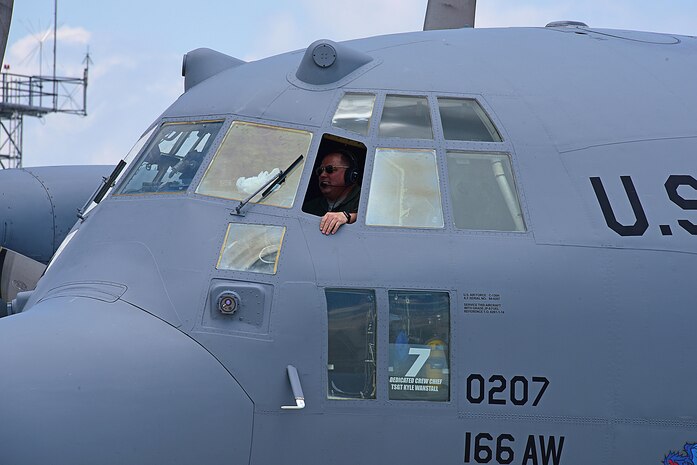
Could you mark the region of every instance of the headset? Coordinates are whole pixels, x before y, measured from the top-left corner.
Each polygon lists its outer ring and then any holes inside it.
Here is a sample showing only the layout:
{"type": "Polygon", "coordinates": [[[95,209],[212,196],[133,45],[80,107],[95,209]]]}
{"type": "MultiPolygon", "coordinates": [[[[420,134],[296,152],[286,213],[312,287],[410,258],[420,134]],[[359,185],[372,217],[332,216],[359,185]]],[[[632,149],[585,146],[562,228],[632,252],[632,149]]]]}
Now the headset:
{"type": "Polygon", "coordinates": [[[345,185],[351,185],[356,184],[360,176],[358,165],[355,155],[351,151],[344,149],[333,150],[332,152],[341,154],[345,157],[349,159],[349,166],[346,170],[344,174],[344,181],[345,185]]]}

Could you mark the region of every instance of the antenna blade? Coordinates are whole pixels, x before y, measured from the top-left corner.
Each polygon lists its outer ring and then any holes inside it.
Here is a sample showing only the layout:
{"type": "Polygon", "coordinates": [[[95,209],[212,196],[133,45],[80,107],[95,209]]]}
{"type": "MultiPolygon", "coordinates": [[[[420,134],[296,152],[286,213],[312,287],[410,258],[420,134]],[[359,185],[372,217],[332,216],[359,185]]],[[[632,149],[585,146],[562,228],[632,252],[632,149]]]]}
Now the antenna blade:
{"type": "Polygon", "coordinates": [[[423,30],[432,30],[457,29],[467,27],[474,27],[476,3],[476,0],[429,0],[426,12],[423,30]]]}
{"type": "Polygon", "coordinates": [[[13,0],[0,0],[0,65],[4,58],[4,54],[7,42],[11,20],[13,5],[13,0]]]}

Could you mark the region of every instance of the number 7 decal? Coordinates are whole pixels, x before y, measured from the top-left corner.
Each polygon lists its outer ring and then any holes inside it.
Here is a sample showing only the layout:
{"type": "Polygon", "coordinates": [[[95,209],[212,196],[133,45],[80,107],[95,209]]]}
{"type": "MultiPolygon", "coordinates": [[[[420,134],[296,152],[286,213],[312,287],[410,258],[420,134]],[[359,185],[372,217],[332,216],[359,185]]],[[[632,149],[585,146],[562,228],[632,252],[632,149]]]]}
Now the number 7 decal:
{"type": "Polygon", "coordinates": [[[404,376],[406,377],[415,377],[419,372],[429,358],[431,350],[430,348],[409,348],[409,355],[418,355],[418,356],[414,363],[404,376]]]}

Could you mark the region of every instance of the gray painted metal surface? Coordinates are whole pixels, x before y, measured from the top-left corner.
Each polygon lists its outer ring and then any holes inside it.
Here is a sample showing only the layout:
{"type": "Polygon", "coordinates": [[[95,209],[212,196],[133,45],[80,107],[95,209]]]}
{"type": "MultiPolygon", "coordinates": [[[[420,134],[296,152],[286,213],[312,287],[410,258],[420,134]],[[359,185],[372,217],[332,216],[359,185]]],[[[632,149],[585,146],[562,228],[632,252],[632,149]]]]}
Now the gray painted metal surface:
{"type": "Polygon", "coordinates": [[[424,23],[423,30],[433,30],[456,29],[466,27],[474,27],[475,21],[476,0],[432,0],[428,2],[424,23]]]}
{"type": "Polygon", "coordinates": [[[334,463],[439,463],[558,464],[660,463],[668,452],[697,442],[696,370],[692,369],[697,351],[694,277],[697,271],[694,225],[697,184],[697,95],[692,91],[697,70],[697,38],[566,26],[547,28],[433,31],[356,40],[341,45],[371,56],[377,64],[348,82],[303,86],[293,80],[306,52],[294,52],[227,69],[190,88],[156,122],[225,121],[188,191],[109,196],[85,218],[38,284],[22,313],[0,319],[0,378],[0,434],[11,446],[0,448],[1,463],[334,463]],[[230,215],[239,201],[201,195],[194,192],[234,120],[309,131],[314,135],[292,208],[248,203],[244,217],[230,215]],[[390,290],[439,291],[450,296],[449,395],[446,401],[390,400],[390,290]],[[366,226],[365,222],[377,148],[424,148],[436,150],[445,227],[438,229],[366,226]],[[509,153],[527,231],[523,232],[472,231],[454,227],[446,158],[446,151],[509,153]],[[328,397],[328,326],[326,288],[374,290],[377,313],[376,399],[336,400],[328,397]],[[301,209],[324,133],[362,142],[367,148],[358,219],[331,237],[319,233],[319,219],[301,209]],[[432,121],[438,122],[437,97],[475,98],[501,134],[503,142],[448,141],[437,123],[432,141],[380,137],[379,120],[387,94],[426,96],[432,121]],[[230,223],[285,227],[276,274],[229,270],[218,266],[230,223]],[[333,126],[332,117],[345,92],[376,94],[374,116],[365,137],[333,126]],[[216,298],[225,292],[241,296],[242,306],[230,319],[217,312],[216,298]],[[305,409],[280,409],[295,401],[287,366],[296,367],[305,409]]]}
{"type": "Polygon", "coordinates": [[[124,302],[110,302],[76,293],[46,300],[26,313],[6,318],[0,328],[0,338],[7,347],[20,347],[28,338],[33,340],[32,349],[14,351],[3,366],[3,372],[12,375],[0,377],[0,387],[9,401],[0,404],[0,415],[4,418],[22,418],[22,426],[3,423],[3,446],[0,450],[0,462],[10,464],[73,463],[179,463],[247,463],[251,444],[252,402],[223,366],[195,341],[163,322],[124,302]],[[43,380],[51,378],[51,388],[46,390],[43,380]],[[26,448],[31,435],[37,446],[26,448]],[[42,387],[34,389],[28,387],[38,382],[42,387]]]}
{"type": "Polygon", "coordinates": [[[185,91],[214,75],[226,69],[233,68],[241,65],[246,62],[207,48],[200,48],[189,52],[184,55],[182,66],[182,75],[185,79],[185,91]]]}
{"type": "Polygon", "coordinates": [[[10,26],[13,7],[13,0],[0,0],[0,64],[4,63],[3,62],[9,31],[10,26]]]}
{"type": "Polygon", "coordinates": [[[0,247],[5,247],[39,262],[46,264],[77,220],[77,209],[82,207],[92,193],[98,188],[103,177],[107,177],[114,167],[99,165],[92,166],[70,166],[42,167],[8,170],[0,170],[0,247]]]}

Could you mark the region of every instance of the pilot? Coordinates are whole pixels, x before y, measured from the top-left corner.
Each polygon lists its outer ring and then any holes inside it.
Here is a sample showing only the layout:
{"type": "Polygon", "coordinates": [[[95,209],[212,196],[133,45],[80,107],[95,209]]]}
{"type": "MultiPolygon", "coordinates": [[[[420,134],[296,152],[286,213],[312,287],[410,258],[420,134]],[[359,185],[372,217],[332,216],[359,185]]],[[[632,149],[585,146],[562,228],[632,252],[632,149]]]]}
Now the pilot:
{"type": "Polygon", "coordinates": [[[324,235],[335,234],[343,224],[350,224],[356,221],[360,196],[359,173],[355,156],[347,150],[337,150],[329,153],[324,156],[320,165],[316,170],[318,178],[318,184],[321,195],[308,201],[302,209],[307,212],[322,217],[319,228],[324,235]]]}

